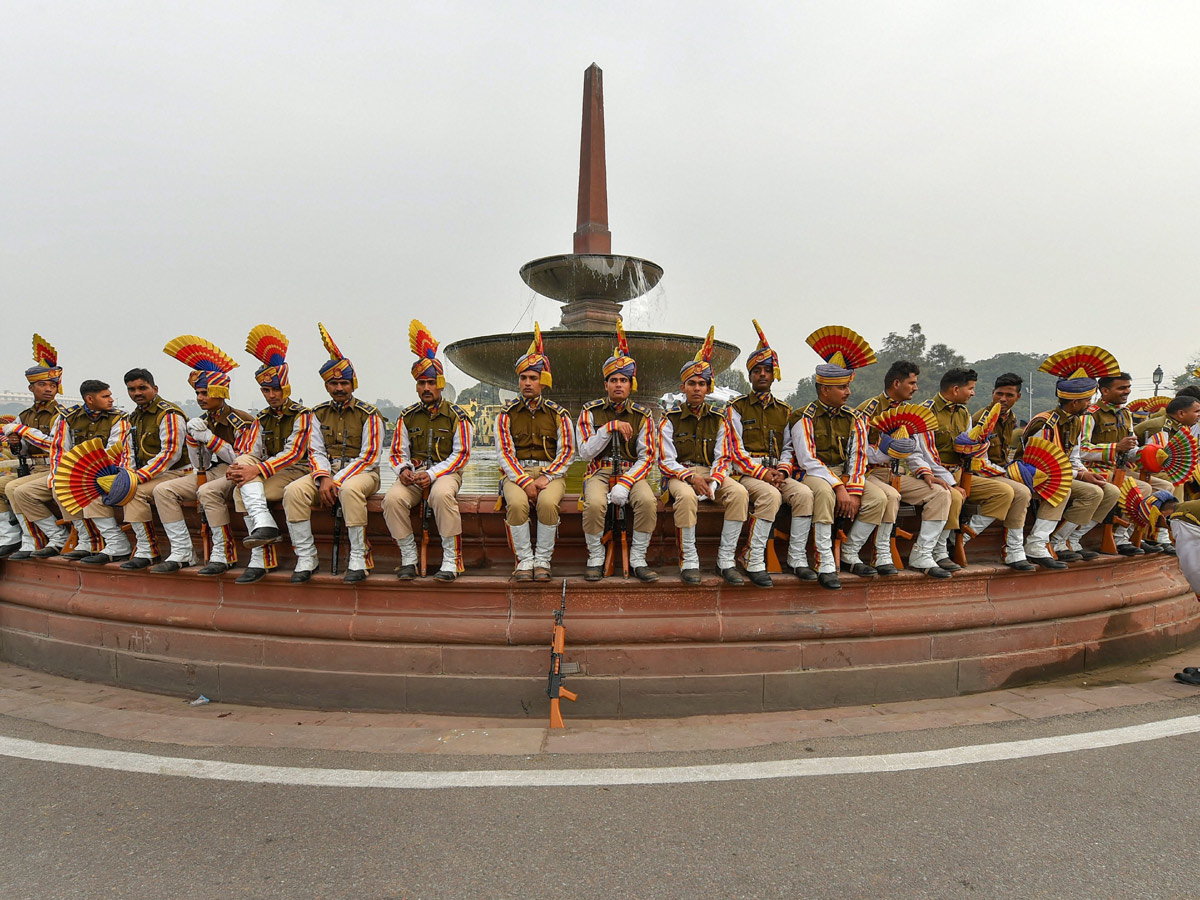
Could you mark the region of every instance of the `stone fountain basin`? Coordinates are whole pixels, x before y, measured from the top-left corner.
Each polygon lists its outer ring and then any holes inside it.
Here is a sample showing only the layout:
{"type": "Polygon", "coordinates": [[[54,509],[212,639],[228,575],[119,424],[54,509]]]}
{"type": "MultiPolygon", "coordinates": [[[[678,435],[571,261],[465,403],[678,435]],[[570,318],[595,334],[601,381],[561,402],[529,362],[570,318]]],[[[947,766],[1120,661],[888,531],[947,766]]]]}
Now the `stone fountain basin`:
{"type": "Polygon", "coordinates": [[[653,262],[630,256],[599,254],[566,254],[538,259],[527,263],[520,269],[520,276],[530,288],[541,295],[563,302],[585,299],[605,299],[617,302],[624,302],[646,294],[656,286],[662,277],[663,269],[653,262]]]}
{"type": "MultiPolygon", "coordinates": [[[[614,333],[576,330],[550,330],[543,332],[545,350],[550,358],[554,383],[549,396],[577,413],[581,402],[603,396],[602,366],[614,349],[614,333]]],[[[698,352],[703,344],[702,337],[656,332],[627,332],[630,350],[638,364],[636,400],[652,404],[667,391],[679,391],[679,369],[698,352]]],[[[447,356],[460,370],[483,382],[511,389],[516,387],[515,361],[528,350],[533,337],[531,332],[483,336],[458,341],[444,348],[447,356]]],[[[741,352],[737,346],[723,341],[714,341],[712,364],[716,374],[728,368],[741,352]]]]}

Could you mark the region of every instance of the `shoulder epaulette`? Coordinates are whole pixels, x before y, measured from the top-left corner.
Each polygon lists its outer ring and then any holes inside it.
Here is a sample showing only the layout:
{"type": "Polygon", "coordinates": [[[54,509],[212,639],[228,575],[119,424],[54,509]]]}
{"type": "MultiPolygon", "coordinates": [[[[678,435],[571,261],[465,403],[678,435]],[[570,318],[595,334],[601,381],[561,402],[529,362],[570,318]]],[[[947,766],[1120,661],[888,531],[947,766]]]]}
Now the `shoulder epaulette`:
{"type": "Polygon", "coordinates": [[[450,408],[459,419],[468,421],[469,422],[473,422],[473,420],[468,412],[465,408],[454,403],[450,403],[450,408]]]}
{"type": "Polygon", "coordinates": [[[370,416],[381,415],[380,411],[376,406],[369,404],[364,401],[354,398],[353,403],[353,407],[362,411],[370,416]]]}
{"type": "Polygon", "coordinates": [[[418,401],[405,408],[401,412],[401,417],[406,416],[414,412],[423,407],[422,403],[418,401]]]}
{"type": "Polygon", "coordinates": [[[606,402],[602,397],[601,399],[597,399],[584,404],[581,410],[591,410],[602,406],[606,402]]]}
{"type": "Polygon", "coordinates": [[[61,415],[65,417],[72,415],[83,410],[84,408],[82,404],[75,404],[67,407],[63,407],[61,415]]]}
{"type": "Polygon", "coordinates": [[[665,415],[669,416],[674,414],[681,413],[683,409],[683,404],[680,402],[675,402],[670,408],[666,410],[665,415]]]}
{"type": "Polygon", "coordinates": [[[748,398],[750,395],[744,393],[736,397],[729,401],[729,405],[742,401],[748,398]]]}
{"type": "Polygon", "coordinates": [[[569,415],[568,410],[559,404],[552,400],[545,397],[542,402],[547,408],[556,413],[562,415],[569,415]]]}
{"type": "Polygon", "coordinates": [[[314,413],[318,411],[332,406],[332,400],[315,405],[312,409],[314,413]]]}
{"type": "MultiPolygon", "coordinates": [[[[505,413],[509,413],[521,405],[523,402],[522,398],[519,396],[506,402],[501,408],[501,412],[505,413]]],[[[543,400],[543,404],[548,406],[551,401],[543,400]]]]}
{"type": "Polygon", "coordinates": [[[857,409],[868,416],[873,416],[878,410],[881,400],[877,397],[873,397],[864,402],[861,406],[857,409]]]}
{"type": "Polygon", "coordinates": [[[1093,403],[1086,408],[1085,413],[1096,413],[1099,409],[1099,404],[1093,403]]]}
{"type": "Polygon", "coordinates": [[[723,416],[726,406],[727,405],[719,401],[714,401],[708,404],[707,404],[712,413],[719,416],[723,416]]]}
{"type": "Polygon", "coordinates": [[[635,401],[629,401],[630,408],[637,412],[638,412],[645,416],[649,416],[652,415],[650,410],[647,406],[635,401]]]}
{"type": "Polygon", "coordinates": [[[228,423],[235,429],[239,429],[249,425],[253,418],[247,413],[241,410],[230,408],[227,414],[228,423]]]}

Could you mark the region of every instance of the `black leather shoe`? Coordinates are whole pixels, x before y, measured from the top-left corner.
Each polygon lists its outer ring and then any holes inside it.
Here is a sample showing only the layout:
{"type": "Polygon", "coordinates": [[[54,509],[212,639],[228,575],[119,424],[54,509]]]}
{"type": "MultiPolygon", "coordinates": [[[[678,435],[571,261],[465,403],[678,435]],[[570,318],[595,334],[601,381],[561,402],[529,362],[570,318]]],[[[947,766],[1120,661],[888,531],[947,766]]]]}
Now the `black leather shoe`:
{"type": "Polygon", "coordinates": [[[253,530],[243,541],[243,545],[251,548],[260,546],[271,543],[280,537],[280,530],[276,527],[261,527],[253,530]]]}
{"type": "Polygon", "coordinates": [[[552,574],[550,568],[548,567],[535,566],[533,570],[533,580],[537,582],[547,582],[551,580],[552,574]]]}
{"type": "Polygon", "coordinates": [[[7,558],[11,560],[23,560],[31,558],[33,551],[26,551],[18,550],[11,553],[7,558]]]}
{"type": "Polygon", "coordinates": [[[90,555],[80,560],[81,563],[92,565],[105,565],[111,563],[130,559],[128,554],[116,556],[111,556],[104,552],[99,552],[90,555]]]}
{"type": "Polygon", "coordinates": [[[764,570],[759,571],[747,571],[746,575],[752,584],[758,587],[767,588],[773,587],[773,581],[769,573],[764,570]]]}
{"type": "Polygon", "coordinates": [[[892,564],[888,563],[883,565],[877,565],[874,567],[877,575],[882,577],[899,576],[899,570],[892,564]]]}
{"type": "Polygon", "coordinates": [[[702,577],[699,569],[693,568],[681,570],[681,579],[684,584],[697,585],[702,583],[702,577]]]}
{"type": "Polygon", "coordinates": [[[348,569],[343,579],[345,583],[354,583],[365,580],[369,573],[364,569],[348,569]]]}
{"type": "Polygon", "coordinates": [[[1144,555],[1144,551],[1130,543],[1123,543],[1116,546],[1117,554],[1124,556],[1131,556],[1144,555]]]}
{"type": "Polygon", "coordinates": [[[223,574],[229,570],[230,566],[227,564],[219,562],[209,562],[197,571],[197,575],[210,576],[214,576],[223,574]]]}
{"type": "Polygon", "coordinates": [[[290,582],[296,584],[306,583],[310,580],[312,575],[318,570],[314,569],[312,570],[294,571],[291,576],[290,582]]]}
{"type": "Polygon", "coordinates": [[[411,580],[416,578],[416,569],[415,565],[402,565],[393,570],[399,580],[411,580]]]}
{"type": "Polygon", "coordinates": [[[640,566],[633,569],[634,576],[639,580],[643,582],[654,582],[658,580],[658,574],[647,566],[640,566]]]}
{"type": "Polygon", "coordinates": [[[533,574],[532,569],[516,569],[513,574],[513,580],[520,582],[527,582],[533,580],[533,574]]]}
{"type": "Polygon", "coordinates": [[[808,566],[796,567],[784,565],[784,571],[795,576],[802,581],[809,582],[816,581],[818,576],[815,570],[808,566]]]}
{"type": "Polygon", "coordinates": [[[1056,547],[1055,552],[1060,562],[1073,562],[1082,560],[1083,556],[1078,552],[1067,549],[1059,550],[1056,547]]]}
{"type": "Polygon", "coordinates": [[[121,564],[120,568],[128,570],[138,570],[148,568],[154,564],[152,559],[140,557],[134,557],[121,564]]]}
{"type": "Polygon", "coordinates": [[[1036,557],[1028,557],[1028,560],[1046,569],[1061,570],[1068,568],[1065,562],[1061,561],[1049,556],[1043,557],[1036,557]]]}
{"type": "Polygon", "coordinates": [[[150,573],[163,574],[176,572],[183,568],[191,565],[191,563],[186,563],[168,559],[150,567],[150,573]]]}
{"type": "Polygon", "coordinates": [[[944,570],[952,573],[961,570],[962,566],[958,565],[951,558],[947,557],[937,561],[937,565],[944,570]]]}
{"type": "Polygon", "coordinates": [[[42,559],[51,558],[60,555],[61,548],[54,547],[52,544],[36,550],[31,553],[31,558],[42,559]]]}
{"type": "Polygon", "coordinates": [[[593,582],[601,580],[603,577],[603,566],[588,566],[585,568],[584,577],[585,581],[593,582]]]}
{"type": "Polygon", "coordinates": [[[1158,544],[1160,550],[1164,555],[1173,556],[1178,556],[1177,551],[1174,545],[1169,543],[1158,544]]]}
{"type": "Polygon", "coordinates": [[[1022,560],[1012,563],[1005,563],[1006,566],[1016,571],[1025,572],[1036,571],[1037,566],[1027,560],[1022,560]]]}
{"type": "Polygon", "coordinates": [[[93,551],[89,550],[75,550],[61,554],[62,558],[67,560],[78,561],[92,555],[93,551]]]}
{"type": "Polygon", "coordinates": [[[453,582],[457,576],[457,572],[440,569],[434,575],[435,580],[446,582],[453,582]]]}
{"type": "Polygon", "coordinates": [[[268,571],[264,568],[258,567],[247,567],[239,577],[235,579],[235,583],[242,584],[247,584],[256,582],[266,577],[268,571]]]}
{"type": "Polygon", "coordinates": [[[725,582],[731,585],[738,586],[744,585],[745,580],[737,570],[735,566],[730,568],[718,569],[718,574],[723,578],[725,582]]]}
{"type": "Polygon", "coordinates": [[[840,567],[842,571],[860,577],[873,577],[877,574],[877,570],[873,567],[861,562],[853,563],[842,562],[840,567]]]}
{"type": "Polygon", "coordinates": [[[836,573],[819,573],[817,580],[821,587],[831,590],[840,590],[842,586],[836,573]]]}
{"type": "Polygon", "coordinates": [[[16,543],[10,544],[0,547],[0,559],[9,557],[14,553],[18,551],[21,545],[19,541],[16,543]]]}
{"type": "Polygon", "coordinates": [[[939,579],[943,579],[952,577],[952,573],[948,570],[936,565],[929,568],[915,568],[914,570],[932,578],[939,579]]]}
{"type": "Polygon", "coordinates": [[[1080,559],[1086,561],[1092,560],[1097,558],[1101,555],[1099,552],[1085,549],[1081,549],[1078,553],[1080,559]]]}

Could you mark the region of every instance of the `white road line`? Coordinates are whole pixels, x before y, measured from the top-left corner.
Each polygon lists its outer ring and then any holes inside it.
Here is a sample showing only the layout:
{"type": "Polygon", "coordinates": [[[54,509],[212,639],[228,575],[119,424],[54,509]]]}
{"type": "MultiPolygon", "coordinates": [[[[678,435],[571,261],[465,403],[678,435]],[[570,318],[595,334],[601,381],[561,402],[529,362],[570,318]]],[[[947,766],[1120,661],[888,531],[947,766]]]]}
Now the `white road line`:
{"type": "Polygon", "coordinates": [[[727,764],[630,768],[593,768],[553,770],[381,771],[256,765],[105,750],[0,737],[0,755],[29,760],[137,773],[227,781],[304,786],[356,788],[425,789],[497,787],[558,787],[677,784],[898,772],[1027,758],[1139,743],[1200,732],[1200,714],[1111,729],[1018,741],[965,746],[926,751],[859,756],[812,758],[727,764]]]}

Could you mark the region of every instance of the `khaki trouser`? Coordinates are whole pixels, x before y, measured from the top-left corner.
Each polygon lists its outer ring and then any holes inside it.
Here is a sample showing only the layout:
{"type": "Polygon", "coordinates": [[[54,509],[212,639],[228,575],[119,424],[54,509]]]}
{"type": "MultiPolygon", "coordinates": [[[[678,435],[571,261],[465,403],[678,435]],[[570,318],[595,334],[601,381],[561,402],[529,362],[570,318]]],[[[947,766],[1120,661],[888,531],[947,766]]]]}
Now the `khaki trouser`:
{"type": "MultiPolygon", "coordinates": [[[[294,464],[265,479],[259,476],[251,480],[250,484],[263,484],[265,489],[265,497],[268,502],[282,501],[286,487],[294,481],[305,476],[309,473],[309,467],[307,461],[300,463],[294,464]]],[[[255,466],[261,461],[252,456],[244,455],[236,459],[235,464],[255,466]]],[[[239,489],[235,489],[234,494],[235,507],[239,513],[244,513],[245,509],[239,489]]],[[[210,525],[214,524],[210,519],[210,525]]]]}
{"type": "MultiPolygon", "coordinates": [[[[667,480],[667,489],[672,499],[674,524],[678,528],[687,528],[697,525],[699,497],[691,484],[675,478],[667,480]]],[[[743,522],[748,518],[749,500],[748,491],[734,479],[727,477],[715,488],[715,500],[722,505],[725,521],[743,522]]],[[[693,473],[708,478],[711,473],[711,468],[702,466],[691,466],[693,473]]]]}
{"type": "MultiPolygon", "coordinates": [[[[5,488],[5,493],[13,511],[25,517],[26,521],[32,523],[48,517],[61,518],[70,518],[55,496],[49,485],[47,472],[43,471],[8,482],[5,488]],[[56,505],[53,511],[50,506],[52,502],[56,505]]],[[[96,501],[84,510],[84,514],[93,507],[101,504],[96,501]]]]}
{"type": "MultiPolygon", "coordinates": [[[[457,499],[462,480],[461,473],[457,472],[436,478],[430,489],[428,501],[432,509],[438,532],[442,538],[453,537],[462,533],[461,516],[457,499]]],[[[414,485],[403,485],[398,479],[388,490],[382,504],[384,518],[391,536],[398,542],[413,535],[410,514],[412,509],[419,506],[424,495],[422,489],[414,485]]]]}
{"type": "MultiPolygon", "coordinates": [[[[181,478],[185,473],[181,471],[172,471],[151,479],[138,485],[131,500],[123,506],[123,522],[128,523],[146,523],[152,521],[151,501],[155,490],[159,485],[181,478]]],[[[84,509],[84,517],[89,519],[114,517],[115,509],[96,501],[84,509]]]]}
{"type": "MultiPolygon", "coordinates": [[[[1005,478],[986,478],[977,473],[972,476],[970,490],[965,500],[955,490],[951,503],[951,508],[946,527],[952,531],[960,528],[960,515],[963,502],[977,503],[980,507],[980,514],[1007,522],[1007,518],[1015,498],[1015,482],[1005,478]]],[[[961,479],[961,468],[955,467],[949,470],[957,479],[961,479]]],[[[1022,518],[1020,526],[1012,527],[1024,527],[1024,511],[1021,512],[1022,518]]]]}
{"type": "Polygon", "coordinates": [[[1007,514],[1002,520],[1003,526],[1008,529],[1023,529],[1029,505],[1032,499],[1032,493],[1024,484],[1003,476],[993,476],[983,479],[989,481],[998,481],[1010,487],[1013,493],[1013,498],[1009,506],[1007,514]]]}
{"type": "MultiPolygon", "coordinates": [[[[582,512],[583,530],[585,534],[597,535],[603,533],[608,503],[607,498],[611,475],[601,472],[588,477],[585,481],[583,488],[583,508],[582,512]]],[[[632,508],[635,532],[652,533],[657,525],[657,498],[647,482],[643,479],[634,483],[629,493],[628,505],[632,508]]]]}
{"type": "Polygon", "coordinates": [[[205,484],[199,487],[196,493],[196,499],[199,506],[204,511],[204,516],[212,529],[230,525],[231,521],[231,516],[229,503],[233,496],[236,486],[223,475],[215,478],[210,477],[205,484]]]}
{"type": "MultiPolygon", "coordinates": [[[[557,477],[549,480],[548,485],[536,494],[537,522],[547,526],[557,527],[560,522],[560,505],[566,489],[565,477],[557,477]]],[[[505,511],[507,524],[514,528],[527,525],[530,517],[530,500],[524,489],[506,478],[501,481],[501,488],[506,506],[505,511]]],[[[524,474],[536,479],[541,475],[542,466],[528,466],[523,468],[524,474]]]]}
{"type": "MultiPolygon", "coordinates": [[[[346,527],[366,526],[367,522],[367,501],[378,490],[380,483],[379,470],[372,470],[348,477],[343,481],[338,495],[346,527]]],[[[307,521],[311,516],[312,508],[318,497],[318,485],[313,475],[307,475],[288,484],[284,490],[283,503],[287,522],[307,521]]]]}
{"type": "Polygon", "coordinates": [[[925,521],[945,521],[949,516],[953,496],[955,492],[944,487],[930,486],[923,480],[903,473],[898,478],[898,488],[892,486],[890,467],[872,467],[868,472],[868,479],[879,484],[887,497],[888,504],[881,521],[894,524],[898,516],[898,508],[901,501],[921,509],[921,518],[925,521]]]}
{"type": "Polygon", "coordinates": [[[754,518],[760,520],[774,521],[782,503],[786,501],[791,509],[793,516],[802,517],[813,515],[813,492],[808,486],[793,478],[786,478],[779,489],[765,481],[746,475],[736,477],[737,482],[746,489],[754,518]]]}
{"type": "Polygon", "coordinates": [[[36,475],[41,475],[44,479],[50,470],[47,464],[31,464],[31,471],[29,476],[18,476],[15,469],[0,477],[0,513],[6,514],[14,509],[6,495],[8,487],[22,478],[31,478],[36,475]]]}
{"type": "Polygon", "coordinates": [[[1119,500],[1119,489],[1111,483],[1105,483],[1103,487],[1076,480],[1072,484],[1070,494],[1066,501],[1055,506],[1042,502],[1037,513],[1038,518],[1056,521],[1064,519],[1068,522],[1080,525],[1101,521],[1119,500]]]}
{"type": "MultiPolygon", "coordinates": [[[[199,487],[197,474],[193,472],[185,476],[164,481],[155,486],[153,494],[154,505],[158,512],[160,520],[164,523],[184,521],[182,506],[184,502],[197,502],[199,487]]],[[[222,462],[207,470],[208,480],[214,480],[222,477],[228,466],[222,462]]]]}
{"type": "MultiPolygon", "coordinates": [[[[830,524],[834,523],[836,501],[835,486],[816,476],[809,476],[804,480],[814,494],[813,514],[813,523],[830,524]]],[[[859,510],[854,520],[878,526],[883,520],[888,500],[887,495],[876,481],[867,479],[864,484],[859,510]]],[[[842,467],[829,467],[829,471],[835,476],[842,476],[842,467]]]]}

